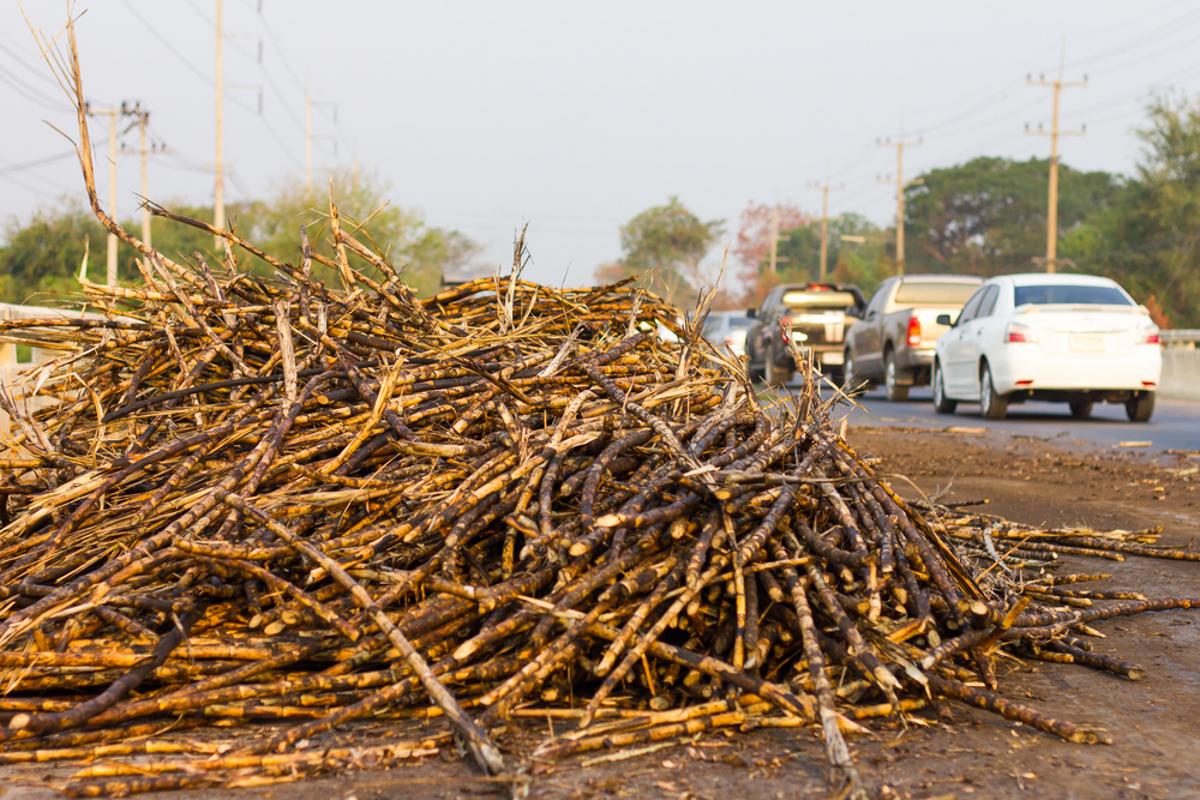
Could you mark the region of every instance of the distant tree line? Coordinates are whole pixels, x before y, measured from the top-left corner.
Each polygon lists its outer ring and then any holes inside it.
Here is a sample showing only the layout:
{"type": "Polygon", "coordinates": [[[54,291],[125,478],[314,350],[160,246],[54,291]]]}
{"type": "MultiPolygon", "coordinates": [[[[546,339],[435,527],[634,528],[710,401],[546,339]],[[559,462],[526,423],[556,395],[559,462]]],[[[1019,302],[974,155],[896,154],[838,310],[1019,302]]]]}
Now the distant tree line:
{"type": "MultiPolygon", "coordinates": [[[[1139,135],[1144,149],[1131,176],[1060,167],[1059,244],[1060,270],[1104,274],[1119,281],[1165,325],[1200,328],[1200,99],[1165,97],[1152,102],[1139,135]]],[[[650,288],[685,307],[725,269],[719,306],[754,306],[775,283],[815,279],[820,249],[818,220],[796,205],[749,203],[725,254],[713,251],[727,239],[724,221],[703,219],[672,197],[636,215],[620,229],[621,258],[596,268],[598,281],[637,276],[650,288]],[[778,230],[775,271],[768,268],[771,230],[778,230]]],[[[1043,269],[1036,259],[1044,254],[1047,164],[1043,159],[1016,160],[987,156],[926,172],[906,188],[906,259],[908,272],[943,272],[987,275],[1043,269]]],[[[77,277],[86,256],[93,281],[103,274],[105,232],[83,206],[69,204],[37,211],[26,221],[11,220],[0,229],[0,300],[37,304],[77,294],[77,277]]],[[[434,292],[445,275],[460,274],[478,255],[479,247],[462,233],[428,225],[417,212],[388,205],[380,182],[343,173],[332,176],[341,215],[390,257],[418,292],[434,292]]],[[[300,227],[307,225],[311,241],[318,242],[326,222],[327,201],[294,184],[263,200],[231,205],[228,215],[241,234],[274,254],[297,262],[300,256],[300,227]]],[[[894,270],[894,230],[848,212],[830,220],[828,264],[830,281],[858,284],[867,293],[894,270]]],[[[155,220],[154,246],[174,258],[222,259],[210,236],[188,226],[155,220]]],[[[132,251],[122,245],[119,255],[121,280],[139,281],[132,251]]],[[[211,220],[211,208],[184,205],[173,212],[211,220]]],[[[266,272],[266,266],[245,258],[240,268],[266,272]]],[[[332,280],[335,276],[317,264],[316,273],[332,280]]],[[[127,227],[136,233],[141,227],[131,218],[127,227]]]]}
{"type": "MultiPolygon", "coordinates": [[[[104,281],[106,233],[90,211],[79,203],[65,202],[60,206],[40,209],[25,221],[9,220],[0,233],[0,301],[37,304],[68,300],[80,294],[77,279],[86,256],[89,279],[98,282],[104,281]]],[[[334,195],[344,229],[357,229],[355,235],[372,241],[377,252],[384,252],[419,293],[436,293],[443,276],[460,274],[478,255],[479,246],[462,233],[428,225],[418,213],[387,204],[385,188],[376,179],[343,173],[333,175],[334,195]]],[[[267,199],[227,205],[227,218],[239,234],[277,257],[299,265],[301,257],[301,226],[305,226],[315,251],[327,256],[333,255],[323,240],[327,222],[328,199],[323,192],[310,193],[300,184],[288,184],[267,199]]],[[[216,248],[214,238],[193,226],[156,218],[152,223],[154,247],[175,260],[207,259],[211,265],[221,262],[224,253],[216,248]]],[[[133,249],[121,244],[118,251],[119,274],[122,282],[140,282],[133,249]]],[[[171,205],[172,213],[211,222],[212,207],[171,205]]],[[[239,269],[269,275],[272,270],[266,265],[242,253],[239,269]]],[[[336,281],[334,272],[316,262],[314,272],[325,280],[336,281]]],[[[132,234],[140,235],[140,219],[126,219],[123,224],[132,234]]],[[[357,261],[355,268],[371,271],[371,266],[357,261]]]]}
{"type": "MultiPolygon", "coordinates": [[[[1059,270],[1112,276],[1152,310],[1161,325],[1200,327],[1200,100],[1165,96],[1148,106],[1146,126],[1138,132],[1144,148],[1133,174],[1126,176],[1059,165],[1059,270]]],[[[989,275],[1044,270],[1048,165],[1045,159],[1018,160],[982,156],[959,165],[929,170],[906,188],[906,271],[989,275]]],[[[637,215],[621,229],[622,257],[597,269],[598,280],[636,275],[677,303],[688,304],[704,284],[711,285],[719,258],[712,251],[724,234],[720,221],[703,221],[674,198],[637,215]]],[[[815,280],[819,262],[819,220],[793,204],[751,203],[743,212],[730,250],[737,263],[727,270],[720,303],[726,307],[754,306],[776,283],[815,280]],[[775,271],[769,269],[770,233],[778,229],[775,271]]],[[[857,284],[867,293],[894,271],[894,228],[877,226],[860,215],[848,213],[829,220],[829,280],[857,284]]]]}

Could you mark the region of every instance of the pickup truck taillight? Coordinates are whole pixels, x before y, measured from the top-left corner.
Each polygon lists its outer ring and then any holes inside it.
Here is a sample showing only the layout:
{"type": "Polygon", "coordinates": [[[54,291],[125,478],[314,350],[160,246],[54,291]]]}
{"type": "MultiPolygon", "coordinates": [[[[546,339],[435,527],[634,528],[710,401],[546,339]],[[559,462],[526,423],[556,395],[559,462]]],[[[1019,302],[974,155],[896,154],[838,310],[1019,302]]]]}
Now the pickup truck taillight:
{"type": "Polygon", "coordinates": [[[922,340],[921,331],[921,327],[919,319],[915,316],[911,316],[908,321],[906,339],[909,346],[914,347],[919,346],[922,340]]]}

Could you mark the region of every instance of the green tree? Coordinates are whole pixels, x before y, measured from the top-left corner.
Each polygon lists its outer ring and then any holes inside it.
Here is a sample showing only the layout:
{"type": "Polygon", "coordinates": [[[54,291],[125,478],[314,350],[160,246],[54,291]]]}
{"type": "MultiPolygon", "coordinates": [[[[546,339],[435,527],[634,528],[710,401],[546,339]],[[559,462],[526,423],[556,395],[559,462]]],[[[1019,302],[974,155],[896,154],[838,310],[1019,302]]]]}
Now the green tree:
{"type": "Polygon", "coordinates": [[[639,277],[652,289],[659,291],[669,300],[679,305],[689,304],[702,286],[711,281],[702,266],[702,261],[724,231],[720,220],[703,221],[681,203],[677,197],[672,196],[666,204],[650,208],[636,215],[619,230],[623,254],[619,262],[602,266],[603,274],[610,277],[616,274],[639,277]]]}
{"type": "MultiPolygon", "coordinates": [[[[890,271],[884,247],[884,231],[859,214],[847,213],[830,219],[828,226],[827,280],[858,285],[865,292],[870,292],[890,271]],[[842,236],[862,238],[863,242],[844,242],[842,236]]],[[[782,232],[778,248],[780,280],[787,282],[817,281],[819,273],[821,237],[819,220],[782,232]]]]}
{"type": "MultiPolygon", "coordinates": [[[[91,213],[80,204],[68,202],[58,207],[37,210],[27,222],[9,220],[0,235],[0,299],[6,302],[37,303],[78,298],[77,276],[86,251],[88,255],[88,276],[94,281],[103,281],[106,233],[91,213]]],[[[479,247],[462,233],[427,225],[418,213],[387,205],[383,188],[376,179],[352,180],[344,175],[334,175],[334,195],[345,228],[373,244],[390,259],[419,294],[437,291],[443,274],[462,271],[477,254],[479,247]]],[[[300,226],[307,225],[309,236],[318,252],[332,257],[330,246],[321,241],[327,232],[327,200],[306,193],[298,184],[288,184],[273,198],[227,207],[228,218],[238,233],[285,261],[300,263],[300,226]]],[[[211,236],[192,226],[161,219],[153,219],[153,245],[165,255],[177,260],[192,260],[196,253],[214,263],[223,258],[211,236]]],[[[117,249],[120,280],[137,283],[141,277],[134,264],[135,251],[123,244],[117,249]]],[[[170,205],[171,212],[200,220],[212,219],[211,207],[170,205]]],[[[244,255],[239,262],[241,269],[270,275],[270,267],[244,255]]],[[[336,281],[335,273],[317,264],[313,269],[319,278],[336,281]]],[[[140,235],[140,218],[124,219],[126,230],[140,235]]],[[[355,258],[354,267],[371,270],[364,262],[355,258]]]]}
{"type": "MultiPolygon", "coordinates": [[[[26,223],[10,219],[4,227],[0,247],[0,297],[4,302],[36,304],[53,300],[73,299],[80,296],[77,279],[86,254],[88,278],[96,282],[104,281],[107,233],[88,209],[76,201],[65,201],[59,208],[39,208],[26,223]]],[[[154,219],[153,224],[154,245],[168,257],[189,259],[198,252],[210,258],[216,255],[212,237],[192,227],[154,219]]],[[[122,281],[140,281],[140,275],[133,262],[135,252],[121,242],[118,247],[118,274],[122,281]]],[[[180,206],[171,210],[186,216],[211,218],[211,208],[180,206]]],[[[126,219],[123,224],[127,229],[140,236],[140,219],[126,219]]],[[[237,213],[241,207],[236,205],[230,208],[231,213],[237,213]]]]}
{"type": "Polygon", "coordinates": [[[1084,271],[1106,273],[1122,282],[1138,301],[1159,305],[1174,326],[1200,327],[1200,187],[1200,98],[1161,97],[1150,104],[1148,126],[1139,132],[1145,148],[1134,174],[1123,189],[1118,202],[1094,215],[1087,225],[1065,238],[1063,250],[1084,271]]]}
{"type": "MultiPolygon", "coordinates": [[[[928,171],[906,188],[906,258],[910,272],[955,272],[990,275],[1035,269],[1034,258],[1044,256],[1047,194],[1048,162],[1039,158],[1022,161],[993,157],[980,157],[960,165],[928,171]]],[[[1121,191],[1119,179],[1106,172],[1084,172],[1060,165],[1059,222],[1060,237],[1068,236],[1090,216],[1114,203],[1121,191]]]]}
{"type": "MultiPolygon", "coordinates": [[[[460,269],[478,253],[478,246],[463,234],[428,226],[418,212],[391,205],[386,196],[387,188],[377,177],[341,171],[331,175],[332,192],[343,230],[351,231],[387,257],[392,265],[402,271],[407,283],[420,294],[434,293],[440,285],[444,272],[452,273],[460,269]]],[[[295,263],[301,256],[301,227],[305,226],[315,251],[329,258],[335,254],[326,240],[328,229],[328,191],[309,191],[300,181],[285,184],[270,200],[254,203],[247,211],[250,238],[269,252],[295,263]]],[[[326,280],[336,280],[334,271],[314,264],[314,273],[326,280]]],[[[352,257],[351,262],[356,269],[372,270],[363,260],[352,257]]]]}

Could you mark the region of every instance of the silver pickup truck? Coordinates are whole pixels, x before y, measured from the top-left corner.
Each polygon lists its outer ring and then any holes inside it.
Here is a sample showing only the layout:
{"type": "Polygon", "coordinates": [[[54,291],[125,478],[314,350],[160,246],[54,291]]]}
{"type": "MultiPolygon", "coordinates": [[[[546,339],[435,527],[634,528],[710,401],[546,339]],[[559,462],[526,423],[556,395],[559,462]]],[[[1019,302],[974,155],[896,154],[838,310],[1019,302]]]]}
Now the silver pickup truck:
{"type": "Polygon", "coordinates": [[[890,278],[879,287],[859,320],[853,323],[846,336],[844,371],[846,385],[852,387],[881,382],[885,385],[887,398],[894,401],[906,400],[911,386],[928,385],[936,340],[949,328],[937,321],[938,315],[949,314],[955,317],[983,279],[975,276],[945,275],[909,275],[890,278]]]}

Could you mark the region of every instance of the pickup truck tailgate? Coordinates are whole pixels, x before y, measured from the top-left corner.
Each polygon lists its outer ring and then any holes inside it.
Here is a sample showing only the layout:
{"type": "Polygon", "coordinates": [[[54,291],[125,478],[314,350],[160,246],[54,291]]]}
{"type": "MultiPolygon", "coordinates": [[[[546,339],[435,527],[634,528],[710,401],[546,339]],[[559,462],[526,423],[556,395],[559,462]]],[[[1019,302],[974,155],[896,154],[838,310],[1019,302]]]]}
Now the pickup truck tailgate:
{"type": "Polygon", "coordinates": [[[846,318],[844,311],[840,309],[818,309],[794,309],[789,311],[785,318],[791,328],[793,341],[811,347],[820,347],[824,345],[841,345],[845,338],[846,318]]]}
{"type": "Polygon", "coordinates": [[[920,324],[921,342],[917,349],[932,349],[939,337],[949,330],[948,326],[938,324],[936,318],[942,314],[950,314],[952,318],[956,317],[960,310],[958,306],[948,306],[944,307],[928,307],[911,309],[911,315],[915,315],[920,324]]]}

